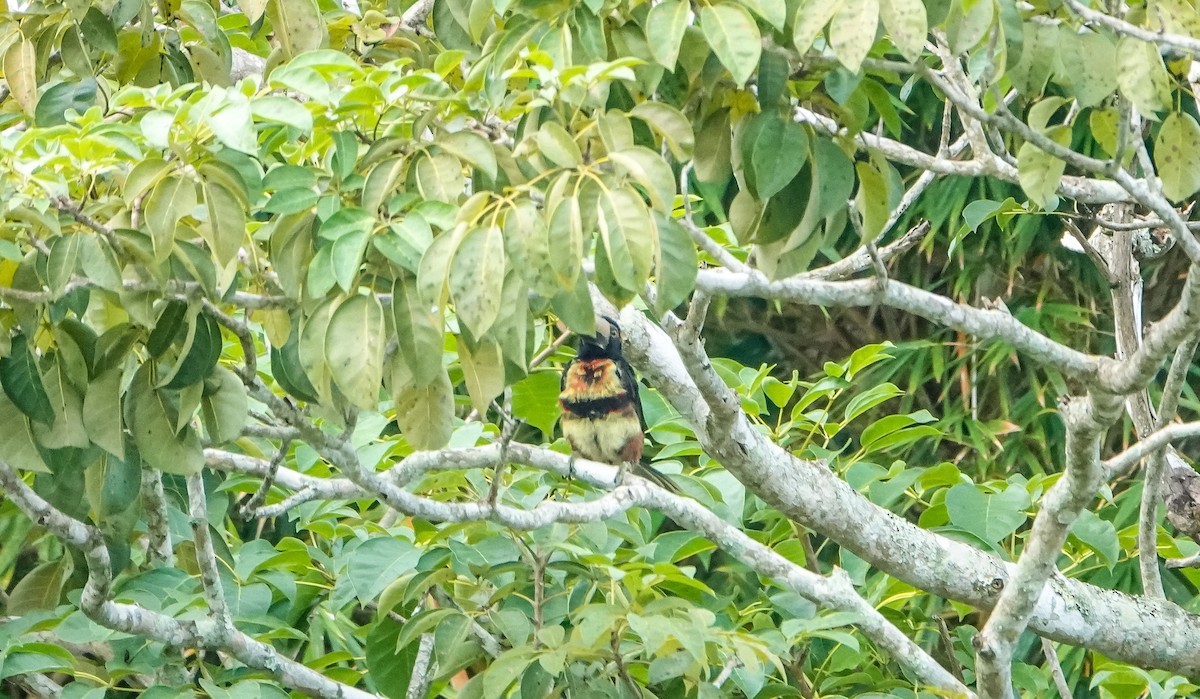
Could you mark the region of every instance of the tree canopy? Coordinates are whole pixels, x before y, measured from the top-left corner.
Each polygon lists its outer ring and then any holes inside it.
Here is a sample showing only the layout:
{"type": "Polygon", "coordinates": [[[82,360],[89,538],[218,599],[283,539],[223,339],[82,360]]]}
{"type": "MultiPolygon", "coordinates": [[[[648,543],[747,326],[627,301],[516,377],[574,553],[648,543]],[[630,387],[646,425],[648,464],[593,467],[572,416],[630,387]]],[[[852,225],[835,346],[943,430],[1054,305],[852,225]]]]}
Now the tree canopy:
{"type": "Polygon", "coordinates": [[[966,0],[240,0],[12,1],[0,18],[0,678],[9,693],[87,699],[135,693],[150,697],[833,697],[1188,696],[1200,671],[1199,479],[1186,459],[1200,404],[1189,382],[1200,331],[1200,225],[1188,220],[1200,182],[1199,11],[1189,0],[1096,4],[966,0]],[[648,457],[680,492],[569,454],[558,426],[559,370],[600,313],[620,320],[626,354],[642,376],[648,457]]]}

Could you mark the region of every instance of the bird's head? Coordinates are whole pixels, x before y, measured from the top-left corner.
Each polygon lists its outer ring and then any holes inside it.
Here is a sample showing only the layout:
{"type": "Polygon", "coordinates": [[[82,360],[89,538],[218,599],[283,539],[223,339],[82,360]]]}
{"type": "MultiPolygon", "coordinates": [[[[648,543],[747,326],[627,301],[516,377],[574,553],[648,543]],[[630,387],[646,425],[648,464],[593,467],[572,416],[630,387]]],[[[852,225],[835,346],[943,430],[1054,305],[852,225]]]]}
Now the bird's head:
{"type": "Polygon", "coordinates": [[[616,358],[621,356],[621,330],[616,320],[609,316],[601,316],[596,323],[596,334],[592,336],[581,336],[577,357],[584,360],[607,358],[616,358]]]}

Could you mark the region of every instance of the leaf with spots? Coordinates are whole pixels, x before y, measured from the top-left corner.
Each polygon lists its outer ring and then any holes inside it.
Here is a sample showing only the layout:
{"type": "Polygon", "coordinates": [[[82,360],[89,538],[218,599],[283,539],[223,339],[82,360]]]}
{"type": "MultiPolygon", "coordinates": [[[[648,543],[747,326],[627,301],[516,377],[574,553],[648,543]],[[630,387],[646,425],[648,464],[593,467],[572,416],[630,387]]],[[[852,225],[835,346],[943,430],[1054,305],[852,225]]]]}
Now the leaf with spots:
{"type": "Polygon", "coordinates": [[[1154,161],[1162,182],[1163,194],[1173,201],[1185,199],[1200,189],[1200,124],[1190,115],[1184,112],[1174,112],[1166,118],[1159,132],[1154,151],[1154,161]]]}
{"type": "Polygon", "coordinates": [[[471,230],[458,247],[450,267],[449,278],[452,299],[459,317],[476,337],[481,336],[489,330],[499,313],[505,266],[503,237],[498,226],[485,226],[471,230]]]}

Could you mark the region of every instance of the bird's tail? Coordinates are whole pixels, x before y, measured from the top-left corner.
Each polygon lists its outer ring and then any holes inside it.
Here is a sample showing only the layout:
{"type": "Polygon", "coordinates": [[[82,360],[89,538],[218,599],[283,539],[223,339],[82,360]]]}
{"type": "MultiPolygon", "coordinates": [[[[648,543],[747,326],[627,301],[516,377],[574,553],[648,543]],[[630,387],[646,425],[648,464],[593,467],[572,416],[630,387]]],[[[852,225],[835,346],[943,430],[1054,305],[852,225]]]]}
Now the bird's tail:
{"type": "Polygon", "coordinates": [[[648,464],[643,462],[633,463],[633,471],[639,476],[644,477],[667,490],[675,494],[682,494],[676,484],[664,474],[648,464]]]}

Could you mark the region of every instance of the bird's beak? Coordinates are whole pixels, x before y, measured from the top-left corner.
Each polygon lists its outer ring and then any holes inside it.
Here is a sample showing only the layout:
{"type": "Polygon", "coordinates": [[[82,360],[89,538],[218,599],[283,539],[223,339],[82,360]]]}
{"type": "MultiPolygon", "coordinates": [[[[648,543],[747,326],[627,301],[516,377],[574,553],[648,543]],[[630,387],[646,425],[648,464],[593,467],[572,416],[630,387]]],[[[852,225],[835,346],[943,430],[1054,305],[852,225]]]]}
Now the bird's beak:
{"type": "Polygon", "coordinates": [[[602,345],[606,343],[611,334],[612,329],[612,325],[608,318],[603,316],[597,316],[595,323],[595,338],[598,343],[602,345]]]}

